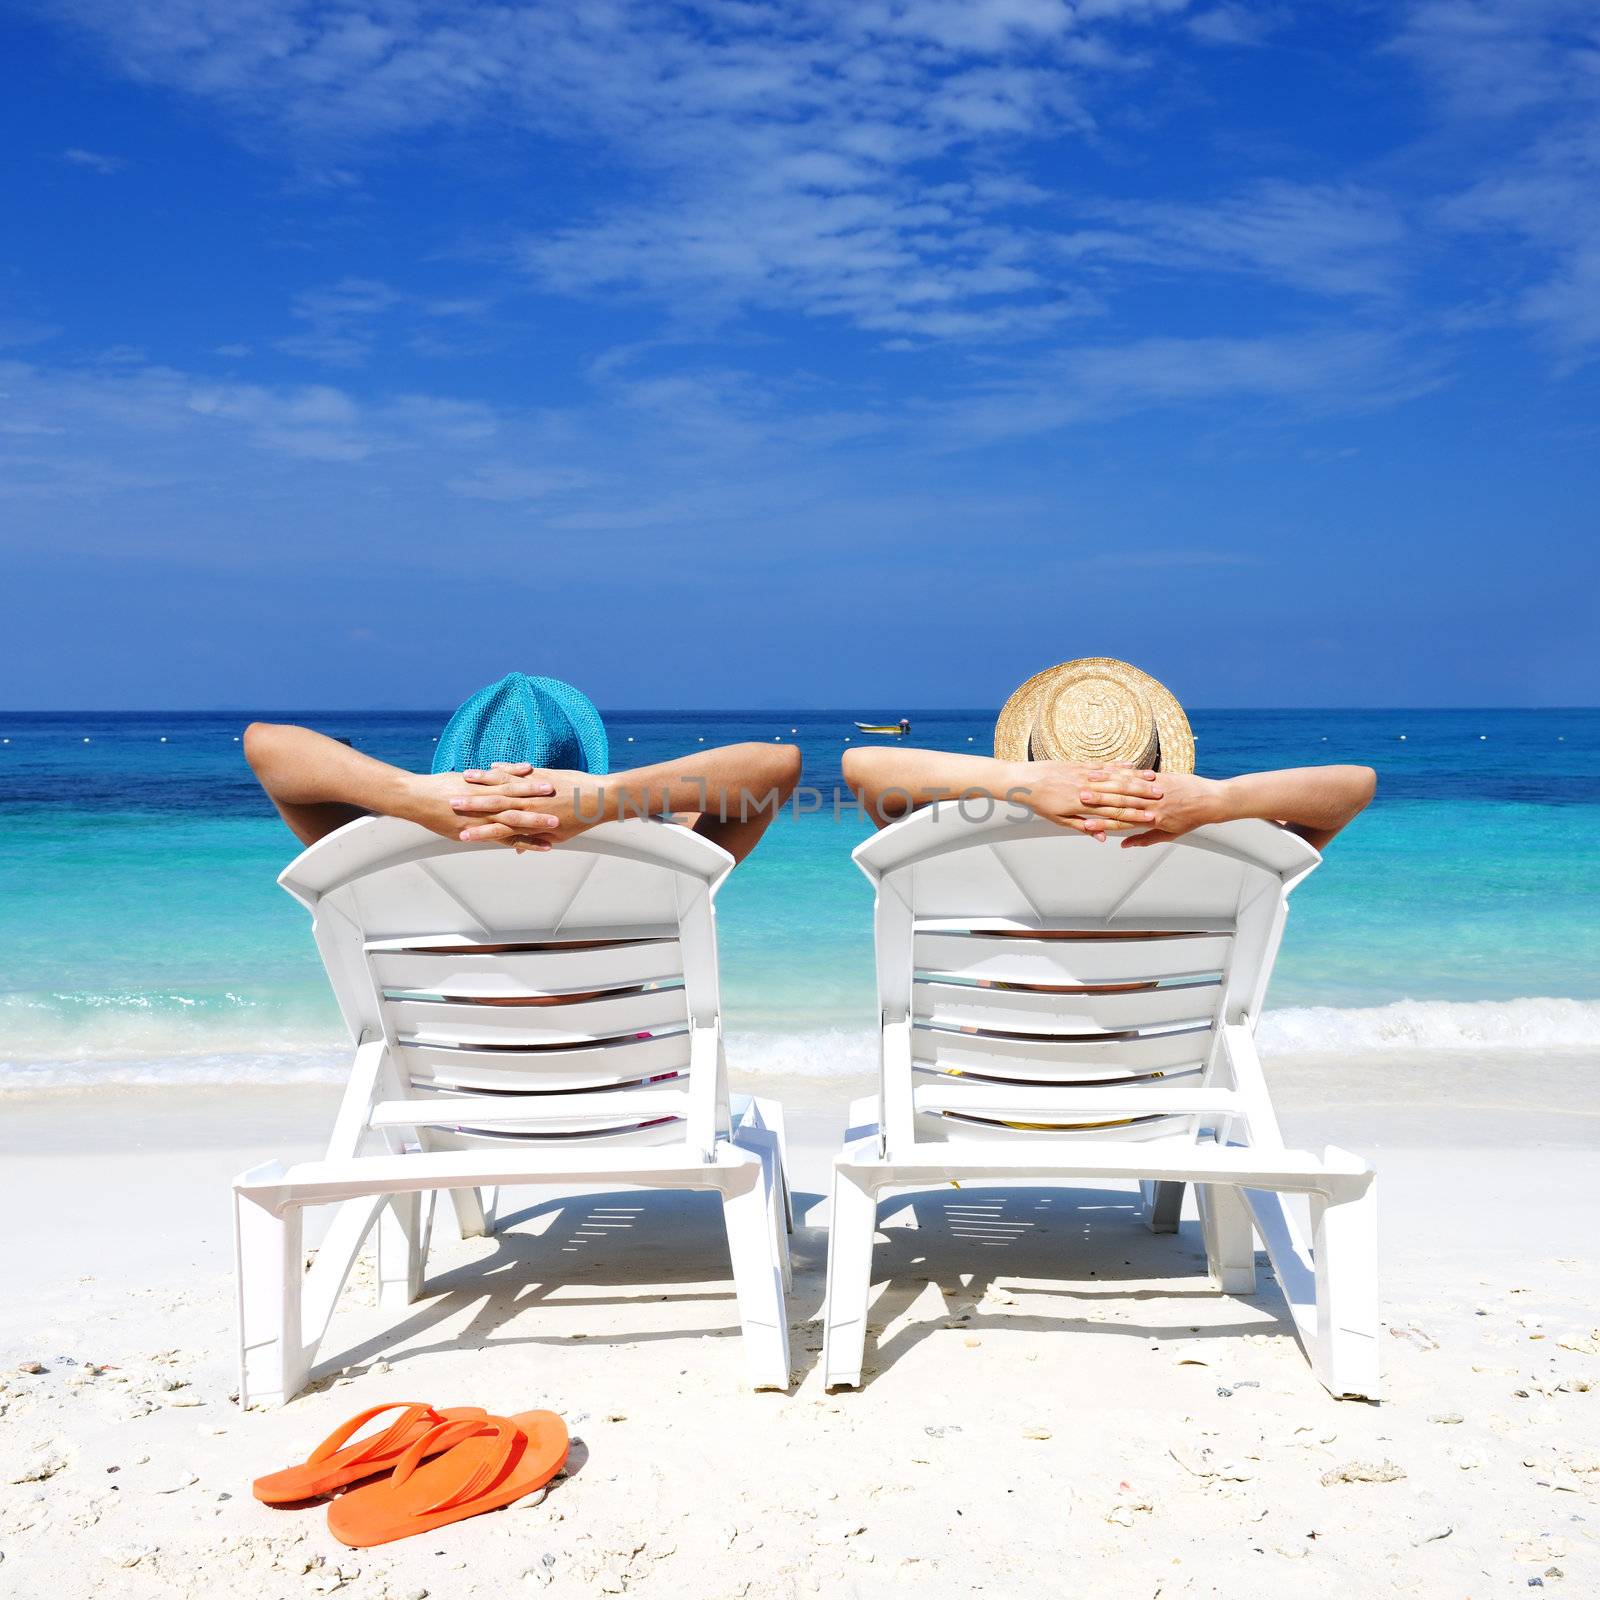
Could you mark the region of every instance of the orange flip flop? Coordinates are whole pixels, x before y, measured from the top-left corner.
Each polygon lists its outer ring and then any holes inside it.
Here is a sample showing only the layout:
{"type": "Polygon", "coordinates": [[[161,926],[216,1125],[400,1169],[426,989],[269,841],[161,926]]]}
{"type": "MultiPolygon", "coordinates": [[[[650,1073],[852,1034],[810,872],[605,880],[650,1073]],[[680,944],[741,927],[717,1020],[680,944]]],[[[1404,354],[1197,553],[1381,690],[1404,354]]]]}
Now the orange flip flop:
{"type": "Polygon", "coordinates": [[[312,1451],[305,1463],[257,1478],[251,1486],[256,1499],[270,1505],[294,1504],[317,1498],[358,1480],[390,1471],[413,1447],[439,1426],[479,1421],[487,1415],[482,1408],[468,1407],[439,1410],[421,1403],[392,1402],[369,1408],[343,1423],[312,1451]],[[392,1424],[348,1443],[359,1429],[382,1413],[398,1409],[402,1413],[392,1424]]]}
{"type": "Polygon", "coordinates": [[[477,1421],[441,1423],[412,1445],[390,1476],[346,1494],[328,1505],[328,1528],[335,1538],[352,1547],[369,1547],[420,1533],[513,1503],[550,1482],[566,1461],[570,1442],[564,1420],[549,1411],[533,1411],[508,1417],[489,1416],[477,1421]]]}

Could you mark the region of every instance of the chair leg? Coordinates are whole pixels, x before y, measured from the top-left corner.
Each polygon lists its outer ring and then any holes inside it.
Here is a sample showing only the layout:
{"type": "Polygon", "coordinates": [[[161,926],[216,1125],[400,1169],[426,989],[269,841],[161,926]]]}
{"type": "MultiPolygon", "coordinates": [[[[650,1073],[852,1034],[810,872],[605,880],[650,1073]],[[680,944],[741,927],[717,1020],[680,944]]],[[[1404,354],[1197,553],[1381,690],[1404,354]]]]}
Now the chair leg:
{"type": "Polygon", "coordinates": [[[1336,1201],[1315,1195],[1311,1198],[1312,1246],[1316,1292],[1316,1329],[1312,1357],[1319,1378],[1335,1397],[1379,1398],[1377,1260],[1377,1182],[1374,1176],[1359,1196],[1336,1201]]]}
{"type": "Polygon", "coordinates": [[[411,1305],[421,1293],[424,1273],[422,1194],[415,1192],[390,1196],[383,1206],[377,1229],[377,1303],[381,1308],[399,1310],[411,1305]]]}
{"type": "Polygon", "coordinates": [[[450,1190],[450,1195],[456,1214],[459,1234],[462,1239],[485,1236],[492,1231],[492,1226],[486,1214],[481,1191],[475,1188],[450,1190]]]}
{"type": "Polygon", "coordinates": [[[861,1379],[876,1227],[876,1190],[842,1157],[834,1167],[824,1310],[823,1387],[859,1386],[861,1379]]]}
{"type": "Polygon", "coordinates": [[[792,1293],[793,1279],[790,1240],[791,1225],[789,1219],[786,1182],[778,1142],[774,1140],[768,1161],[764,1163],[764,1188],[766,1192],[773,1252],[779,1268],[784,1295],[792,1293]]]}
{"type": "Polygon", "coordinates": [[[306,1386],[313,1352],[304,1340],[302,1305],[302,1214],[298,1206],[278,1215],[235,1190],[235,1230],[239,1331],[239,1402],[242,1408],[283,1405],[306,1386]]]}
{"type": "MultiPolygon", "coordinates": [[[[779,1265],[785,1294],[792,1291],[792,1267],[789,1248],[789,1231],[785,1209],[785,1188],[782,1158],[782,1143],[775,1129],[746,1122],[736,1130],[733,1141],[736,1146],[756,1153],[762,1162],[762,1181],[770,1215],[773,1260],[779,1265]]],[[[761,1106],[765,1102],[755,1101],[754,1105],[761,1106]]]]}
{"type": "Polygon", "coordinates": [[[1176,1233],[1179,1228],[1185,1187],[1183,1183],[1170,1181],[1143,1181],[1140,1186],[1144,1223],[1153,1233],[1176,1233]]]}
{"type": "Polygon", "coordinates": [[[1231,1186],[1215,1184],[1196,1184],[1195,1189],[1209,1271],[1219,1290],[1232,1295],[1250,1295],[1256,1291],[1255,1238],[1253,1220],[1248,1206],[1239,1190],[1231,1186]]]}
{"type": "Polygon", "coordinates": [[[791,1234],[794,1230],[794,1219],[792,1199],[788,1179],[788,1158],[785,1117],[781,1102],[775,1099],[763,1099],[757,1102],[763,1121],[776,1135],[781,1183],[781,1193],[785,1231],[791,1234]]]}
{"type": "Polygon", "coordinates": [[[774,1204],[760,1168],[751,1168],[736,1176],[744,1180],[742,1186],[723,1191],[723,1209],[742,1330],[747,1382],[754,1388],[788,1389],[790,1378],[787,1310],[780,1267],[774,1253],[774,1204]]]}

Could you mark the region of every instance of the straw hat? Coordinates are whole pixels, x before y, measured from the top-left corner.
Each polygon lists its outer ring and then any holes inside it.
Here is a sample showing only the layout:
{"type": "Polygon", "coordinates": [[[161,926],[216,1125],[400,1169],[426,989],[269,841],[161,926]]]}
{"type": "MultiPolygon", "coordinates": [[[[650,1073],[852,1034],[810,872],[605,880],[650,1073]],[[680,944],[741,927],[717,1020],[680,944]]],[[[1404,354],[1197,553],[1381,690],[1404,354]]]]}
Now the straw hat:
{"type": "Polygon", "coordinates": [[[1194,737],[1179,702],[1160,682],[1127,663],[1109,658],[1083,658],[1056,665],[1027,680],[1012,694],[1000,712],[995,731],[995,757],[1005,760],[1041,759],[1092,762],[1123,760],[1169,772],[1194,772],[1194,737]]]}

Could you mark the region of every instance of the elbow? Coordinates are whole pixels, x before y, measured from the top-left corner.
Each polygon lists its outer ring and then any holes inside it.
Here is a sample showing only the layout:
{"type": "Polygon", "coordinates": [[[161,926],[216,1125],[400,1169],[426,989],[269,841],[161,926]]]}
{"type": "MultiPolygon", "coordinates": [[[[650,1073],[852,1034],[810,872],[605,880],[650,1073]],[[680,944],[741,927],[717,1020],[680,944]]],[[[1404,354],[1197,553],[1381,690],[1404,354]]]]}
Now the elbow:
{"type": "Polygon", "coordinates": [[[280,729],[278,725],[261,722],[253,722],[245,729],[242,739],[242,748],[246,761],[259,776],[263,768],[270,760],[280,729]]]}
{"type": "Polygon", "coordinates": [[[797,745],[786,744],[779,747],[780,756],[778,763],[781,781],[788,791],[792,791],[799,784],[802,773],[803,763],[802,753],[797,745]]]}
{"type": "Polygon", "coordinates": [[[800,780],[802,765],[801,752],[797,746],[789,743],[763,747],[766,755],[766,773],[769,783],[785,798],[792,794],[800,780]]]}
{"type": "Polygon", "coordinates": [[[1352,766],[1347,769],[1345,800],[1339,808],[1342,814],[1337,821],[1336,829],[1347,825],[1365,810],[1375,795],[1377,784],[1377,773],[1373,768],[1365,766],[1352,766]]]}
{"type": "Polygon", "coordinates": [[[861,748],[851,748],[844,753],[841,763],[842,775],[846,784],[854,794],[859,795],[866,781],[871,752],[861,748]]]}

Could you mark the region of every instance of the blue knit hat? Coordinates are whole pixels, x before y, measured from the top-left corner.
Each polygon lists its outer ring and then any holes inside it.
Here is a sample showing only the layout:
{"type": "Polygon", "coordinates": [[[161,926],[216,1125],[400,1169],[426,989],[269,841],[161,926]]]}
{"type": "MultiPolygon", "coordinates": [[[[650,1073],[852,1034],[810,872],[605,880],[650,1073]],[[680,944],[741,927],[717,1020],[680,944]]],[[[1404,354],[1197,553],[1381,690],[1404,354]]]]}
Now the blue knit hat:
{"type": "Polygon", "coordinates": [[[514,672],[475,693],[454,712],[438,740],[432,769],[436,773],[488,768],[495,761],[526,762],[538,767],[608,773],[609,745],[603,722],[592,702],[576,688],[560,680],[514,672]]]}

